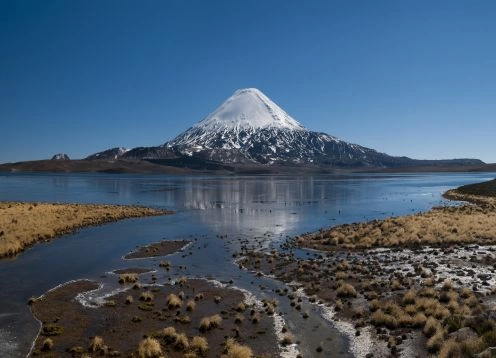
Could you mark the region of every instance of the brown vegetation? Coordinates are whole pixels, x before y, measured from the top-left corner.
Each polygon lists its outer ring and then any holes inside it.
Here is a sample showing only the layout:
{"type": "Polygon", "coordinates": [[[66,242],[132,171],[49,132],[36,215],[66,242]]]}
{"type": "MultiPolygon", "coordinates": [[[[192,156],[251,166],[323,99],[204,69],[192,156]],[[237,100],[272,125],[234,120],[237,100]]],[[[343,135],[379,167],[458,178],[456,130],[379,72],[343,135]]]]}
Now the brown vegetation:
{"type": "Polygon", "coordinates": [[[28,246],[38,241],[43,241],[67,234],[84,227],[103,224],[127,218],[161,215],[172,213],[170,211],[158,210],[149,208],[133,206],[78,204],[34,203],[6,202],[0,202],[0,226],[1,230],[0,243],[0,258],[15,255],[22,251],[28,246]]]}

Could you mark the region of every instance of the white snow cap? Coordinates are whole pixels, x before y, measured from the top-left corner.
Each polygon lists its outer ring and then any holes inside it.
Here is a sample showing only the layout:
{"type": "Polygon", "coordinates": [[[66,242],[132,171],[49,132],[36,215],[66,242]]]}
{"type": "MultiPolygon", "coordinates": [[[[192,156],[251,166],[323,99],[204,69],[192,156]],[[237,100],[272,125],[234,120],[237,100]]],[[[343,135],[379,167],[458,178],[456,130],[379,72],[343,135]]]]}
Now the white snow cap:
{"type": "Polygon", "coordinates": [[[267,128],[285,128],[295,130],[306,130],[301,124],[290,116],[281,108],[259,90],[255,88],[247,88],[238,90],[220,106],[203,120],[194,125],[207,131],[216,131],[224,129],[232,129],[243,130],[267,128]]]}

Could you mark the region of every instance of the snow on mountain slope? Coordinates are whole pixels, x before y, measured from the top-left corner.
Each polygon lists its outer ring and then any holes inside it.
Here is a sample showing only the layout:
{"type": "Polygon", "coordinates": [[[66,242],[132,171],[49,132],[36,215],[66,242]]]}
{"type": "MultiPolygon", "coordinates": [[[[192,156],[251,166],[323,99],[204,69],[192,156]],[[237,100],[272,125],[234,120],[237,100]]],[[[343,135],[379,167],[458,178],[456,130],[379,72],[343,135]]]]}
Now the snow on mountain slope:
{"type": "Polygon", "coordinates": [[[260,91],[254,88],[239,89],[219,107],[203,120],[196,124],[194,128],[201,128],[206,131],[214,131],[230,129],[239,131],[266,128],[285,128],[295,130],[306,130],[303,126],[289,115],[260,91]]]}
{"type": "Polygon", "coordinates": [[[211,114],[169,142],[165,146],[182,154],[212,160],[221,161],[226,163],[249,162],[266,164],[281,163],[290,163],[297,164],[325,162],[346,162],[358,160],[367,160],[367,154],[375,156],[379,153],[370,149],[347,143],[335,137],[322,133],[313,132],[308,130],[288,114],[258,89],[250,88],[238,90],[211,114]]]}
{"type": "Polygon", "coordinates": [[[104,151],[93,154],[85,158],[87,160],[114,160],[119,158],[129,151],[130,150],[123,147],[116,147],[104,151]]]}

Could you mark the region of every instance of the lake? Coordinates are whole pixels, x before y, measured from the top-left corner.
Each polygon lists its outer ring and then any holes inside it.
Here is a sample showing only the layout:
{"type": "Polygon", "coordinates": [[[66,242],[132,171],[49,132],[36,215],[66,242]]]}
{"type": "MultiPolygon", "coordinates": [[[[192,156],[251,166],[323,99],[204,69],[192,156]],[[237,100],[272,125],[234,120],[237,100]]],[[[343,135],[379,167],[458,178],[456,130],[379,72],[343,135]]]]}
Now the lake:
{"type": "MultiPolygon", "coordinates": [[[[211,278],[224,282],[232,280],[239,287],[249,291],[259,298],[270,296],[280,283],[269,278],[258,278],[252,273],[238,269],[232,256],[242,242],[252,242],[254,249],[276,249],[288,237],[334,225],[426,211],[434,206],[448,203],[440,196],[445,190],[465,184],[493,179],[494,173],[446,174],[363,174],[336,176],[225,176],[118,175],[108,174],[12,174],[1,173],[0,178],[0,201],[32,201],[123,204],[141,205],[176,210],[176,215],[126,220],[98,227],[86,228],[63,238],[33,246],[16,258],[0,261],[0,356],[25,356],[38,329],[38,324],[32,317],[26,304],[30,296],[37,296],[66,281],[81,278],[94,278],[106,282],[109,291],[115,288],[115,278],[109,277],[108,272],[118,268],[157,265],[158,259],[137,260],[131,264],[121,257],[139,245],[166,239],[190,239],[195,241],[190,255],[177,254],[167,259],[174,264],[186,267],[172,274],[211,278]]],[[[340,333],[319,315],[318,308],[314,308],[312,318],[304,321],[288,314],[287,325],[298,329],[296,336],[301,342],[302,353],[308,352],[318,338],[314,332],[325,332],[335,339],[324,344],[324,349],[337,349],[342,357],[347,355],[347,341],[336,339],[340,333]]]]}

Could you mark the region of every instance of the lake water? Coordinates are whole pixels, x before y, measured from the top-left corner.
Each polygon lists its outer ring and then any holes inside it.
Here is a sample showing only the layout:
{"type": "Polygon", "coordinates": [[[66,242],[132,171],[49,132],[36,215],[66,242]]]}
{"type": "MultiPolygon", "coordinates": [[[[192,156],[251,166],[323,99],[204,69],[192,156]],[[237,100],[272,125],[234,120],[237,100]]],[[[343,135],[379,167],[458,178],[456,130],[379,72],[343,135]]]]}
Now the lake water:
{"type": "MultiPolygon", "coordinates": [[[[493,179],[494,173],[448,174],[424,174],[321,176],[248,176],[244,177],[86,174],[7,174],[0,174],[0,201],[37,201],[90,203],[135,204],[175,210],[176,215],[127,220],[99,227],[88,228],[49,243],[37,244],[16,258],[0,261],[0,357],[26,356],[39,325],[32,318],[26,303],[30,296],[36,296],[61,283],[78,278],[94,278],[106,281],[108,290],[114,289],[116,279],[105,273],[118,268],[157,266],[158,259],[138,260],[131,263],[123,260],[122,256],[137,246],[166,239],[191,239],[195,241],[187,255],[177,254],[167,259],[174,264],[187,266],[171,274],[212,278],[225,282],[233,280],[235,285],[251,292],[259,298],[276,296],[272,291],[282,285],[269,278],[257,278],[252,273],[238,269],[231,256],[239,247],[241,241],[250,242],[255,248],[276,249],[287,237],[338,224],[415,213],[445,203],[440,194],[448,189],[465,184],[493,179]]],[[[310,307],[312,314],[310,319],[302,320],[299,316],[289,313],[290,309],[282,303],[280,310],[288,312],[286,318],[288,327],[296,333],[302,353],[311,353],[317,343],[322,345],[325,352],[338,356],[347,356],[347,343],[331,325],[321,317],[317,307],[310,307]]]]}

